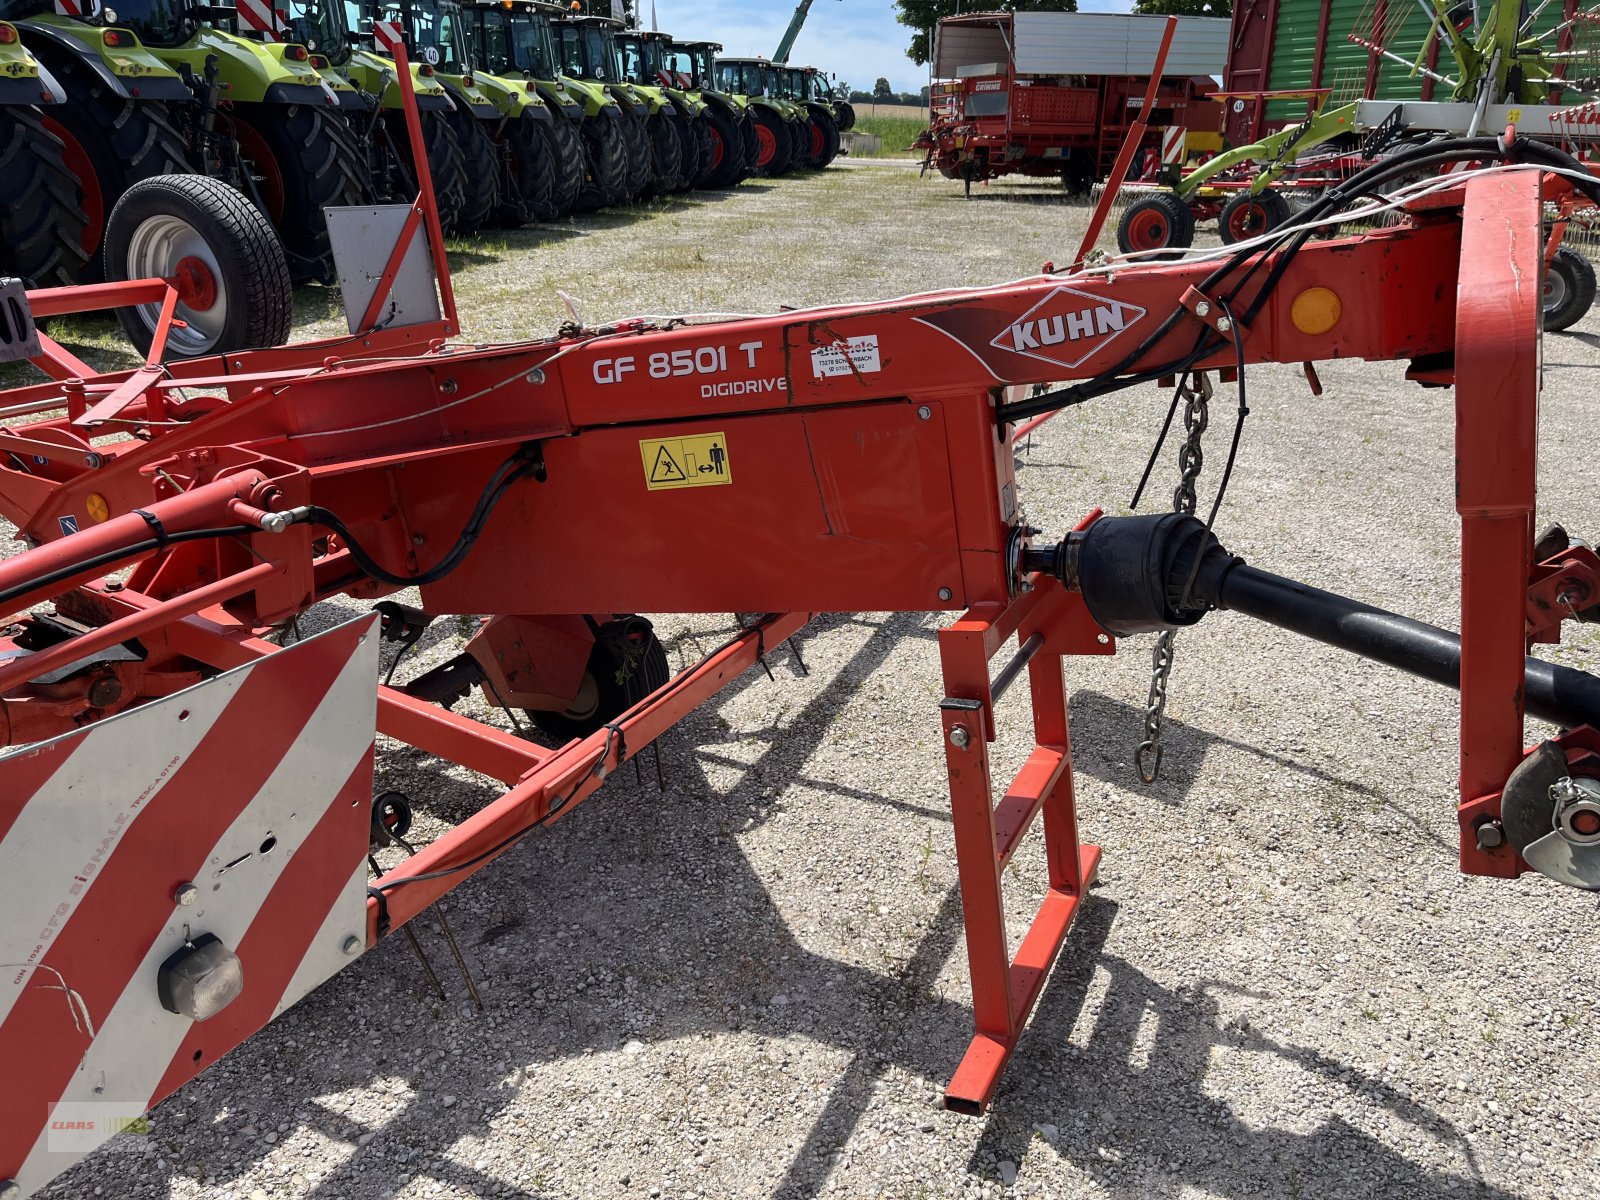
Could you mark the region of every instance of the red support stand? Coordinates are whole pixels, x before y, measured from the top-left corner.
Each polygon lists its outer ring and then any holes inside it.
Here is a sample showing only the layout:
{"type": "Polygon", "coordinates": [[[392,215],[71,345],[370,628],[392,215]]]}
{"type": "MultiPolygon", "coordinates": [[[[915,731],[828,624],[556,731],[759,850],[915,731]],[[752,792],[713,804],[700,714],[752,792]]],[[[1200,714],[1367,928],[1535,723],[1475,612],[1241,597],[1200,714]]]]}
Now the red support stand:
{"type": "Polygon", "coordinates": [[[1069,728],[1062,660],[1064,654],[1110,654],[1113,645],[1093,624],[1079,597],[1047,578],[1035,578],[1031,589],[1005,606],[976,606],[939,634],[946,696],[940,704],[974,1005],[976,1033],[944,1096],[947,1108],[968,1114],[980,1114],[992,1098],[1087,890],[1096,878],[1101,849],[1079,842],[1074,799],[1069,728]],[[1050,887],[1013,958],[1006,929],[1002,882],[1004,869],[1041,811],[1050,887]],[[1026,668],[1035,736],[1034,748],[995,806],[987,744],[995,738],[994,704],[1026,668]],[[1017,652],[991,683],[989,661],[1014,635],[1017,652]]]}

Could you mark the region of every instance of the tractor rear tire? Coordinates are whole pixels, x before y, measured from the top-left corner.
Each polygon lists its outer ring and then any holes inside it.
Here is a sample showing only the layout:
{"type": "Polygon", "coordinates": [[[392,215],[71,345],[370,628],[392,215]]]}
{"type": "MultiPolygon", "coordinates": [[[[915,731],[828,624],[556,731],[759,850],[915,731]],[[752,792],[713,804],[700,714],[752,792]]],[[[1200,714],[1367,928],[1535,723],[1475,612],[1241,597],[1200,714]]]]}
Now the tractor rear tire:
{"type": "MultiPolygon", "coordinates": [[[[1193,213],[1187,204],[1171,192],[1161,192],[1138,199],[1124,212],[1118,227],[1118,244],[1123,253],[1170,248],[1178,252],[1192,245],[1195,228],[1193,213]]],[[[1180,257],[1177,253],[1163,255],[1147,255],[1150,259],[1180,257]]]]}
{"type": "Polygon", "coordinates": [[[1568,329],[1588,313],[1596,297],[1597,284],[1595,267],[1587,258],[1575,250],[1563,246],[1558,248],[1544,275],[1542,294],[1542,307],[1545,332],[1559,332],[1568,329]]]}
{"type": "Polygon", "coordinates": [[[507,120],[500,150],[505,159],[507,183],[499,208],[500,222],[508,227],[518,227],[532,221],[550,221],[562,214],[556,201],[557,165],[550,142],[539,128],[542,123],[529,115],[507,120]]]}
{"type": "MultiPolygon", "coordinates": [[[[155,277],[183,279],[175,315],[186,323],[171,329],[163,356],[167,360],[281,345],[289,338],[293,314],[292,282],[281,240],[266,216],[242,194],[218,180],[200,175],[172,175],[143,180],[129,188],[114,208],[106,226],[103,251],[105,276],[109,282],[155,277]]],[[[148,353],[162,306],[159,302],[117,309],[118,321],[141,354],[148,353]]]]}
{"type": "Polygon", "coordinates": [[[628,157],[621,119],[601,113],[583,120],[580,129],[586,164],[586,179],[577,204],[577,212],[591,212],[625,202],[628,196],[628,157]]]}
{"type": "Polygon", "coordinates": [[[807,139],[804,156],[806,166],[815,170],[826,169],[838,155],[840,147],[840,134],[836,122],[825,112],[815,112],[802,127],[802,133],[807,139]]]}
{"type": "Polygon", "coordinates": [[[1289,204],[1280,192],[1268,188],[1255,195],[1245,192],[1238,193],[1225,204],[1218,218],[1220,236],[1224,244],[1232,244],[1272,232],[1288,222],[1292,214],[1289,204]]]}
{"type": "Polygon", "coordinates": [[[65,165],[78,177],[83,189],[83,207],[87,220],[82,244],[86,261],[79,278],[86,283],[101,278],[100,246],[106,219],[124,192],[136,181],[161,175],[189,173],[194,170],[183,139],[165,102],[133,100],[118,95],[74,55],[47,54],[45,64],[69,96],[66,105],[53,105],[44,116],[45,127],[65,144],[65,165]]]}
{"type": "Polygon", "coordinates": [[[528,711],[528,715],[542,730],[564,741],[585,737],[597,731],[670,681],[671,673],[663,647],[648,621],[635,615],[601,625],[587,665],[583,686],[573,706],[564,712],[528,711]]]}
{"type": "Polygon", "coordinates": [[[753,126],[758,142],[758,150],[754,162],[754,173],[767,177],[774,177],[787,171],[790,148],[790,140],[787,122],[770,109],[764,107],[752,106],[747,117],[754,122],[753,126]]]}
{"type": "Polygon", "coordinates": [[[463,203],[449,231],[465,234],[487,227],[501,217],[508,198],[504,194],[514,183],[514,174],[499,169],[501,155],[484,122],[461,106],[447,115],[447,121],[461,151],[466,171],[463,203]]]}
{"type": "MultiPolygon", "coordinates": [[[[29,287],[71,286],[84,270],[88,224],[78,180],[66,164],[62,142],[47,131],[37,108],[10,105],[0,110],[0,275],[22,279],[29,287]]],[[[98,241],[100,229],[92,231],[98,241]]]]}
{"type": "Polygon", "coordinates": [[[261,187],[267,215],[279,231],[290,272],[297,283],[312,280],[331,281],[334,277],[330,240],[322,208],[332,206],[357,206],[370,202],[365,154],[353,139],[345,122],[308,105],[264,105],[236,106],[232,117],[244,157],[263,157],[254,164],[264,177],[261,187]]]}
{"type": "Polygon", "coordinates": [[[665,194],[682,190],[684,167],[683,151],[678,126],[687,124],[687,118],[681,116],[667,117],[664,110],[647,119],[644,128],[650,144],[654,194],[665,194]]]}
{"type": "Polygon", "coordinates": [[[704,117],[711,152],[705,156],[700,185],[709,188],[719,189],[733,187],[744,178],[745,146],[741,123],[736,123],[726,110],[713,106],[706,109],[704,117]]]}
{"type": "MultiPolygon", "coordinates": [[[[429,110],[419,114],[425,150],[441,226],[447,231],[454,228],[465,202],[466,190],[465,157],[443,111],[429,110]]],[[[406,177],[400,181],[401,193],[392,197],[395,202],[410,203],[415,199],[418,185],[408,135],[402,113],[387,110],[382,117],[384,129],[381,135],[389,141],[401,174],[406,177]]]]}
{"type": "Polygon", "coordinates": [[[585,184],[585,163],[583,143],[576,123],[561,112],[555,110],[550,121],[535,121],[550,151],[555,174],[553,195],[554,219],[562,218],[574,211],[585,184]]]}

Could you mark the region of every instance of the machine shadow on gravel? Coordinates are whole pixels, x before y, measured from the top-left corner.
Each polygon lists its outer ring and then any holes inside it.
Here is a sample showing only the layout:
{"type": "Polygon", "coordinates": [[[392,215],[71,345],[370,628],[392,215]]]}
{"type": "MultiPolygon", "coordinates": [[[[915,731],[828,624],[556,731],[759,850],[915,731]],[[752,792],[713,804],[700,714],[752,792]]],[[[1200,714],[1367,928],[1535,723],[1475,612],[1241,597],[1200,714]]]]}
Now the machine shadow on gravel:
{"type": "Polygon", "coordinates": [[[1109,1195],[1157,1199],[1185,1194],[1194,1186],[1221,1197],[1260,1194],[1355,1200],[1376,1196],[1429,1200],[1468,1195],[1485,1200],[1512,1200],[1512,1194],[1488,1185],[1479,1177],[1471,1145],[1451,1122],[1384,1081],[1319,1052],[1222,1017],[1216,994],[1227,986],[1207,979],[1175,990],[1163,986],[1115,955],[1074,953],[1074,946],[1103,945],[1118,912],[1116,903],[1103,899],[1085,908],[1018,1050],[1037,1066],[1006,1077],[971,1162],[973,1172],[993,1176],[996,1162],[1021,1163],[1043,1125],[1051,1150],[1096,1178],[1109,1195]],[[1413,1161],[1335,1114],[1305,1132],[1260,1126],[1241,1117],[1227,1101],[1207,1092],[1204,1084],[1218,1048],[1278,1056],[1327,1081],[1342,1081],[1376,1107],[1440,1140],[1464,1147],[1473,1174],[1449,1174],[1413,1161]],[[1109,976],[1085,1047],[1070,1042],[1097,970],[1109,976]],[[1135,1066],[1142,1031],[1154,1016],[1156,1030],[1144,1066],[1135,1066]]]}

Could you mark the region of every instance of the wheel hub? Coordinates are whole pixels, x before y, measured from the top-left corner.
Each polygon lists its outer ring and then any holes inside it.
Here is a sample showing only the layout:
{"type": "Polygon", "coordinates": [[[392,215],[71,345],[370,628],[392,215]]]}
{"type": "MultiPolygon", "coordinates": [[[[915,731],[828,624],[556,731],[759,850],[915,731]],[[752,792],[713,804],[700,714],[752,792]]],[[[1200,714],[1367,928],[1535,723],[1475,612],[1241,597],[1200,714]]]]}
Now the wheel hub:
{"type": "Polygon", "coordinates": [[[209,265],[198,257],[189,254],[177,263],[173,276],[168,282],[175,287],[183,304],[195,312],[209,311],[217,302],[218,290],[216,278],[209,265]]]}

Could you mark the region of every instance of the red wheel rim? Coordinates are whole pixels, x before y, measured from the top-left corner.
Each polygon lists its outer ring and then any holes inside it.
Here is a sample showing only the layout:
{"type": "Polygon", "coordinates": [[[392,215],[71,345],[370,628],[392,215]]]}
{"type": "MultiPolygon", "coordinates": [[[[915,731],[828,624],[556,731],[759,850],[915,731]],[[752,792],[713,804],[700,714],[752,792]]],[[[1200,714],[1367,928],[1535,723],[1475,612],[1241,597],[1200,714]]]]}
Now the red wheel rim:
{"type": "Polygon", "coordinates": [[[757,167],[764,167],[769,166],[776,156],[777,144],[775,135],[769,127],[764,124],[758,124],[756,129],[758,144],[757,167]]]}
{"type": "Polygon", "coordinates": [[[1161,211],[1152,209],[1139,214],[1130,222],[1129,235],[1132,250],[1152,250],[1166,247],[1170,241],[1170,226],[1167,216],[1161,211]]]}
{"type": "Polygon", "coordinates": [[[171,282],[178,292],[180,300],[192,311],[201,312],[210,310],[216,302],[218,295],[217,280],[209,265],[203,260],[194,256],[186,256],[177,263],[171,282]]]}
{"type": "Polygon", "coordinates": [[[257,170],[261,176],[259,186],[269,219],[276,225],[281,225],[285,210],[285,189],[282,173],[271,150],[258,131],[235,116],[234,124],[241,153],[257,170]]]}
{"type": "Polygon", "coordinates": [[[83,251],[92,256],[100,244],[105,218],[105,199],[91,161],[84,147],[65,127],[48,115],[43,115],[45,129],[62,141],[64,148],[63,156],[66,167],[78,178],[83,194],[83,207],[87,220],[81,239],[83,251]]]}
{"type": "Polygon", "coordinates": [[[811,157],[820,159],[825,151],[825,139],[822,128],[817,123],[812,123],[810,127],[810,151],[811,157]]]}
{"type": "Polygon", "coordinates": [[[711,166],[713,170],[720,168],[724,160],[725,152],[725,146],[722,136],[714,125],[710,129],[712,150],[711,161],[711,166]]]}
{"type": "Polygon", "coordinates": [[[1229,215],[1228,224],[1229,232],[1234,241],[1241,241],[1267,231],[1269,222],[1265,207],[1257,201],[1250,201],[1237,205],[1229,215]]]}

